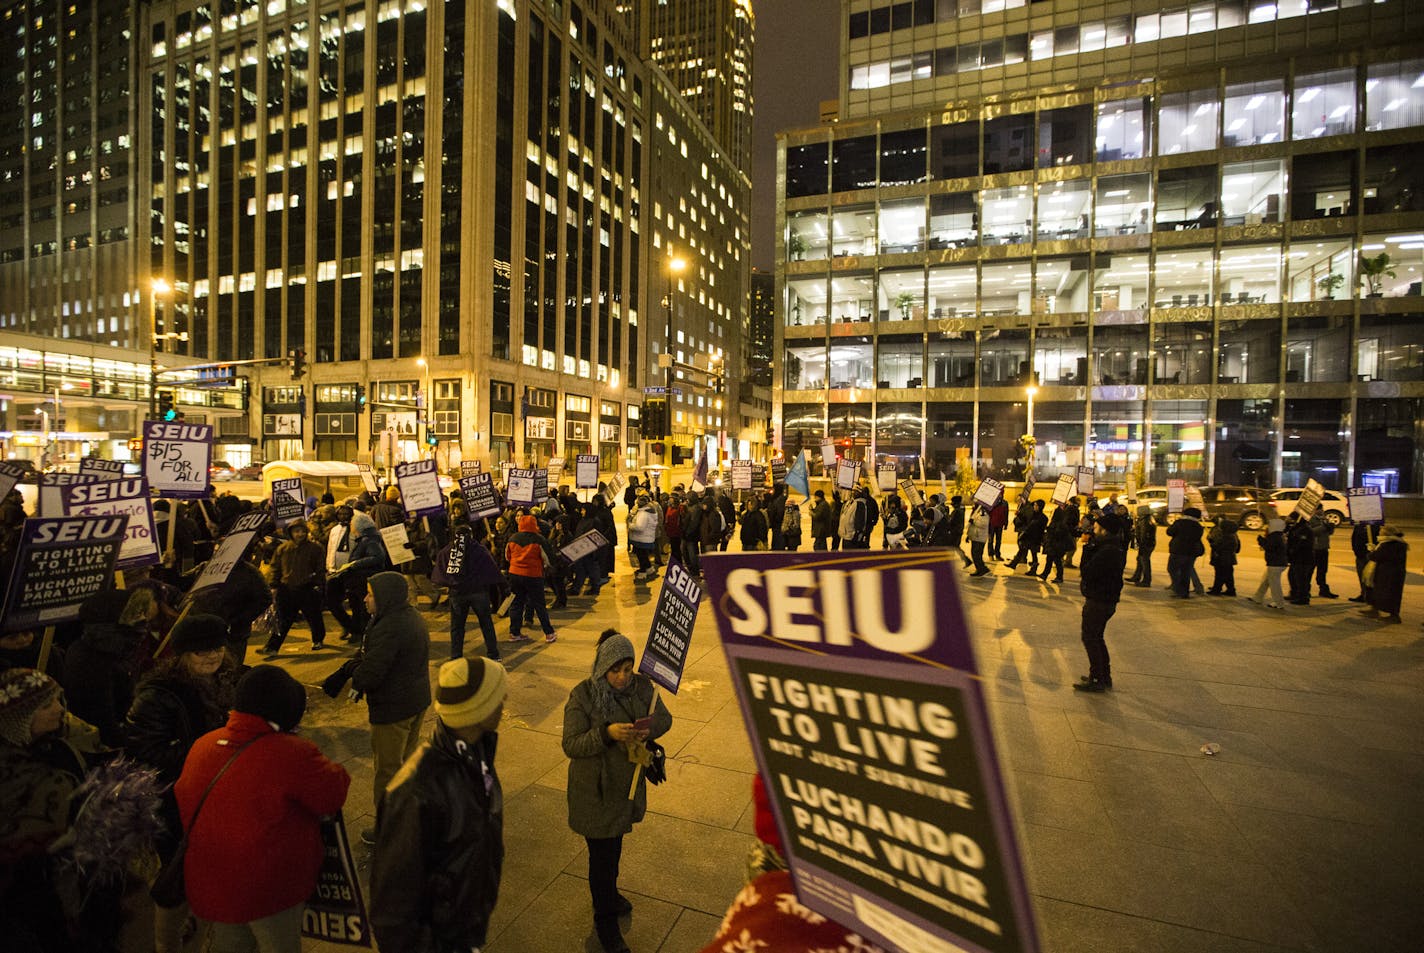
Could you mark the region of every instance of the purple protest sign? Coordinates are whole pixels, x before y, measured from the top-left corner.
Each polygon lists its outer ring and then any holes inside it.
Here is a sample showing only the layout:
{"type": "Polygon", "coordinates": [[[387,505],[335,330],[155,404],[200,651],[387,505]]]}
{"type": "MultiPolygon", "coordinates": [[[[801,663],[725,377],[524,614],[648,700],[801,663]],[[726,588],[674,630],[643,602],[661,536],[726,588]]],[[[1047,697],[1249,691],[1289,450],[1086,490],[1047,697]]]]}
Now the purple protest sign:
{"type": "Polygon", "coordinates": [[[213,428],[209,425],[170,423],[149,420],[143,422],[143,474],[152,488],[165,498],[205,498],[209,492],[213,428]]]}
{"type": "Polygon", "coordinates": [[[703,568],[734,685],[802,903],[891,949],[1031,953],[1040,949],[981,684],[951,563],[940,549],[908,552],[725,554],[704,557],[703,568]]]}
{"type": "Polygon", "coordinates": [[[145,479],[137,478],[110,479],[67,487],[65,497],[65,516],[92,516],[123,515],[128,517],[125,539],[116,563],[116,569],[125,570],[156,564],[161,560],[156,535],[149,489],[145,479]]]}
{"type": "Polygon", "coordinates": [[[493,484],[492,474],[476,472],[461,477],[459,481],[462,495],[466,503],[468,513],[471,518],[477,519],[497,516],[502,510],[502,506],[493,484]]]}
{"type": "Polygon", "coordinates": [[[3,631],[16,631],[78,619],[80,605],[89,597],[113,585],[115,563],[126,536],[127,515],[25,519],[8,588],[2,627],[3,631]]]}
{"type": "Polygon", "coordinates": [[[399,464],[394,468],[403,506],[408,515],[426,516],[443,512],[445,508],[445,501],[439,486],[435,460],[423,460],[399,464]]]}
{"type": "Polygon", "coordinates": [[[702,590],[696,580],[688,573],[680,562],[672,561],[667,567],[646,645],[638,670],[673,694],[677,693],[684,669],[702,590]]]}

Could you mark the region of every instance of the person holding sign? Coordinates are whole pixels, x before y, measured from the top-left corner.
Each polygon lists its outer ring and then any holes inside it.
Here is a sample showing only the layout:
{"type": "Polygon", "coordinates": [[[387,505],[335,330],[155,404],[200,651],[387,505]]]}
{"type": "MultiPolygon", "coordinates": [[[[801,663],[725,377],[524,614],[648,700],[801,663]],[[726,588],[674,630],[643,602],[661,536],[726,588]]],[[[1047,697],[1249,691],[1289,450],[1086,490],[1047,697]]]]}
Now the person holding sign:
{"type": "Polygon", "coordinates": [[[483,635],[488,659],[499,661],[500,655],[493,619],[491,590],[503,582],[498,567],[484,543],[485,529],[482,521],[477,527],[466,523],[455,523],[453,540],[435,556],[432,579],[439,585],[448,587],[450,602],[450,659],[463,658],[466,627],[469,611],[474,610],[483,635]]]}
{"type": "Polygon", "coordinates": [[[1367,618],[1382,618],[1385,623],[1397,624],[1401,622],[1400,611],[1406,574],[1406,561],[1408,546],[1404,541],[1404,533],[1398,527],[1386,525],[1380,529],[1380,542],[1369,556],[1369,564],[1366,569],[1366,578],[1370,585],[1371,600],[1369,609],[1360,610],[1367,618]]]}
{"type": "Polygon", "coordinates": [[[188,841],[185,863],[186,896],[195,916],[212,924],[212,950],[298,951],[305,903],[316,887],[324,853],[320,817],[342,811],[351,779],[344,767],[325,757],[315,744],[294,734],[306,708],[306,689],[284,670],[268,664],[249,670],[237,684],[234,709],[223,728],[204,734],[193,746],[174,789],[188,841]]]}
{"type": "Polygon", "coordinates": [[[1124,581],[1125,553],[1121,545],[1122,525],[1117,515],[1103,515],[1093,525],[1093,546],[1085,547],[1080,572],[1080,590],[1085,599],[1081,617],[1081,639],[1089,660],[1089,673],[1073,686],[1078,692],[1101,693],[1112,688],[1110,657],[1105,642],[1105,626],[1116,611],[1124,581]]]}
{"type": "Polygon", "coordinates": [[[601,634],[590,677],[574,686],[565,706],[562,746],[570,761],[566,786],[570,829],[587,839],[588,873],[596,935],[605,953],[628,953],[617,919],[631,911],[633,905],[616,890],[624,837],[646,813],[646,783],[638,769],[650,759],[645,742],[667,733],[673,721],[648,677],[634,671],[636,652],[630,639],[611,628],[601,634]]]}
{"type": "Polygon", "coordinates": [[[264,655],[277,655],[298,613],[308,622],[313,651],[324,648],[325,630],[323,608],[325,585],[325,549],[310,540],[307,523],[298,521],[287,528],[289,539],[277,547],[272,560],[275,576],[273,585],[277,610],[278,627],[261,651],[264,655]]]}

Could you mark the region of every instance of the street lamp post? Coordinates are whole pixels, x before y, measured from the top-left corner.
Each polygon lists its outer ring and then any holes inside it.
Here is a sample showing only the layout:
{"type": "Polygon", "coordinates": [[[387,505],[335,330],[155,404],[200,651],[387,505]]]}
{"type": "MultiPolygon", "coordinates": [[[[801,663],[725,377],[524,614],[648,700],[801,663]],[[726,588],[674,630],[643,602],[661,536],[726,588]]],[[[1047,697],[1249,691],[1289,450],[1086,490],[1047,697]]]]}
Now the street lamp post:
{"type": "Polygon", "coordinates": [[[157,347],[160,337],[157,326],[157,299],[159,295],[167,295],[172,291],[172,287],[168,281],[161,277],[153,277],[150,282],[149,295],[149,312],[150,344],[149,348],[150,368],[149,418],[154,419],[157,414],[157,397],[156,393],[158,380],[157,347]]]}
{"type": "MultiPolygon", "coordinates": [[[[424,430],[422,435],[426,446],[430,447],[430,436],[432,432],[432,396],[430,392],[430,370],[427,362],[423,356],[417,358],[416,365],[423,370],[423,380],[420,400],[417,401],[424,430]]],[[[431,451],[432,458],[436,457],[433,447],[431,451]]]]}
{"type": "Polygon", "coordinates": [[[1029,456],[1025,469],[1025,479],[1027,480],[1032,472],[1034,460],[1036,456],[1036,446],[1033,441],[1034,433],[1034,400],[1038,389],[1034,384],[1030,384],[1026,389],[1027,400],[1026,433],[1030,447],[1025,449],[1029,456]]]}
{"type": "Polygon", "coordinates": [[[664,398],[664,420],[662,436],[669,445],[667,450],[669,465],[672,459],[670,446],[672,433],[672,404],[674,373],[673,368],[673,297],[674,282],[686,270],[688,263],[686,259],[674,254],[667,259],[667,267],[669,274],[668,291],[663,300],[666,311],[666,333],[663,360],[665,373],[664,398]]]}

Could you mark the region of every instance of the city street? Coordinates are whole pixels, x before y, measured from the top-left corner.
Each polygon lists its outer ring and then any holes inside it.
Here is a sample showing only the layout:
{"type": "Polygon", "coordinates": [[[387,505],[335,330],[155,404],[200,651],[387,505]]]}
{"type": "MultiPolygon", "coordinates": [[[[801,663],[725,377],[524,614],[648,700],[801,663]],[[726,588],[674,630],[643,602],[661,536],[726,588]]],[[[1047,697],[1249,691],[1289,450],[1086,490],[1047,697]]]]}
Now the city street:
{"type": "MultiPolygon", "coordinates": [[[[1411,572],[1400,626],[1364,620],[1348,597],[1358,593],[1345,530],[1335,535],[1331,581],[1341,598],[1273,612],[1239,598],[1170,599],[1165,589],[1166,539],[1159,537],[1152,589],[1128,588],[1107,632],[1116,690],[1101,696],[1076,693],[1069,687],[1087,667],[1078,636],[1077,573],[1069,569],[1062,591],[996,565],[993,577],[960,580],[1013,794],[1043,949],[1057,953],[1265,953],[1269,951],[1415,950],[1424,920],[1418,901],[1424,882],[1424,707],[1419,703],[1424,677],[1424,580],[1411,572]],[[1200,752],[1207,742],[1221,746],[1215,757],[1200,752]]],[[[583,842],[567,828],[560,730],[566,693],[587,674],[598,632],[612,624],[643,645],[658,587],[636,584],[622,552],[615,582],[587,613],[587,597],[554,614],[558,643],[502,647],[511,678],[497,761],[506,796],[506,861],[489,951],[594,951],[583,842]]],[[[649,816],[626,841],[621,886],[636,906],[626,937],[635,953],[697,951],[709,942],[742,880],[743,859],[753,837],[750,785],[754,764],[705,599],[680,696],[667,699],[675,721],[668,736],[669,782],[649,791],[649,816]]],[[[370,824],[371,763],[364,705],[329,700],[317,686],[339,661],[335,652],[312,653],[298,629],[278,660],[309,687],[310,707],[303,731],[348,766],[355,778],[345,812],[352,835],[370,824]]],[[[1263,567],[1252,534],[1244,534],[1238,592],[1252,592],[1263,567]]],[[[447,652],[446,615],[432,611],[432,674],[447,652]]]]}

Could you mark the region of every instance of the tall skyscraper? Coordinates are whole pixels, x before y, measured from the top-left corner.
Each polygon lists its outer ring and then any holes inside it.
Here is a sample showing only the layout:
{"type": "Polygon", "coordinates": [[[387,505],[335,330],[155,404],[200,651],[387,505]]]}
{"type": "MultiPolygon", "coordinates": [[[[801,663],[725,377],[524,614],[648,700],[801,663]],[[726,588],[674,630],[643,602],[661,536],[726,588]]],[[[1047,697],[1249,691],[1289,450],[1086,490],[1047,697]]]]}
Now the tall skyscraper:
{"type": "Polygon", "coordinates": [[[1018,0],[902,3],[844,1],[841,122],[781,136],[775,400],[787,451],[818,444],[824,434],[854,441],[853,454],[952,471],[959,464],[1002,478],[1080,464],[1097,468],[1099,481],[1225,483],[1296,486],[1313,477],[1332,489],[1372,482],[1398,492],[1423,492],[1424,334],[1424,172],[1413,158],[1424,145],[1424,8],[1410,0],[1172,4],[1145,0],[1108,7],[1018,0]],[[1032,456],[1021,450],[1026,433],[1037,439],[1032,456]]]}

